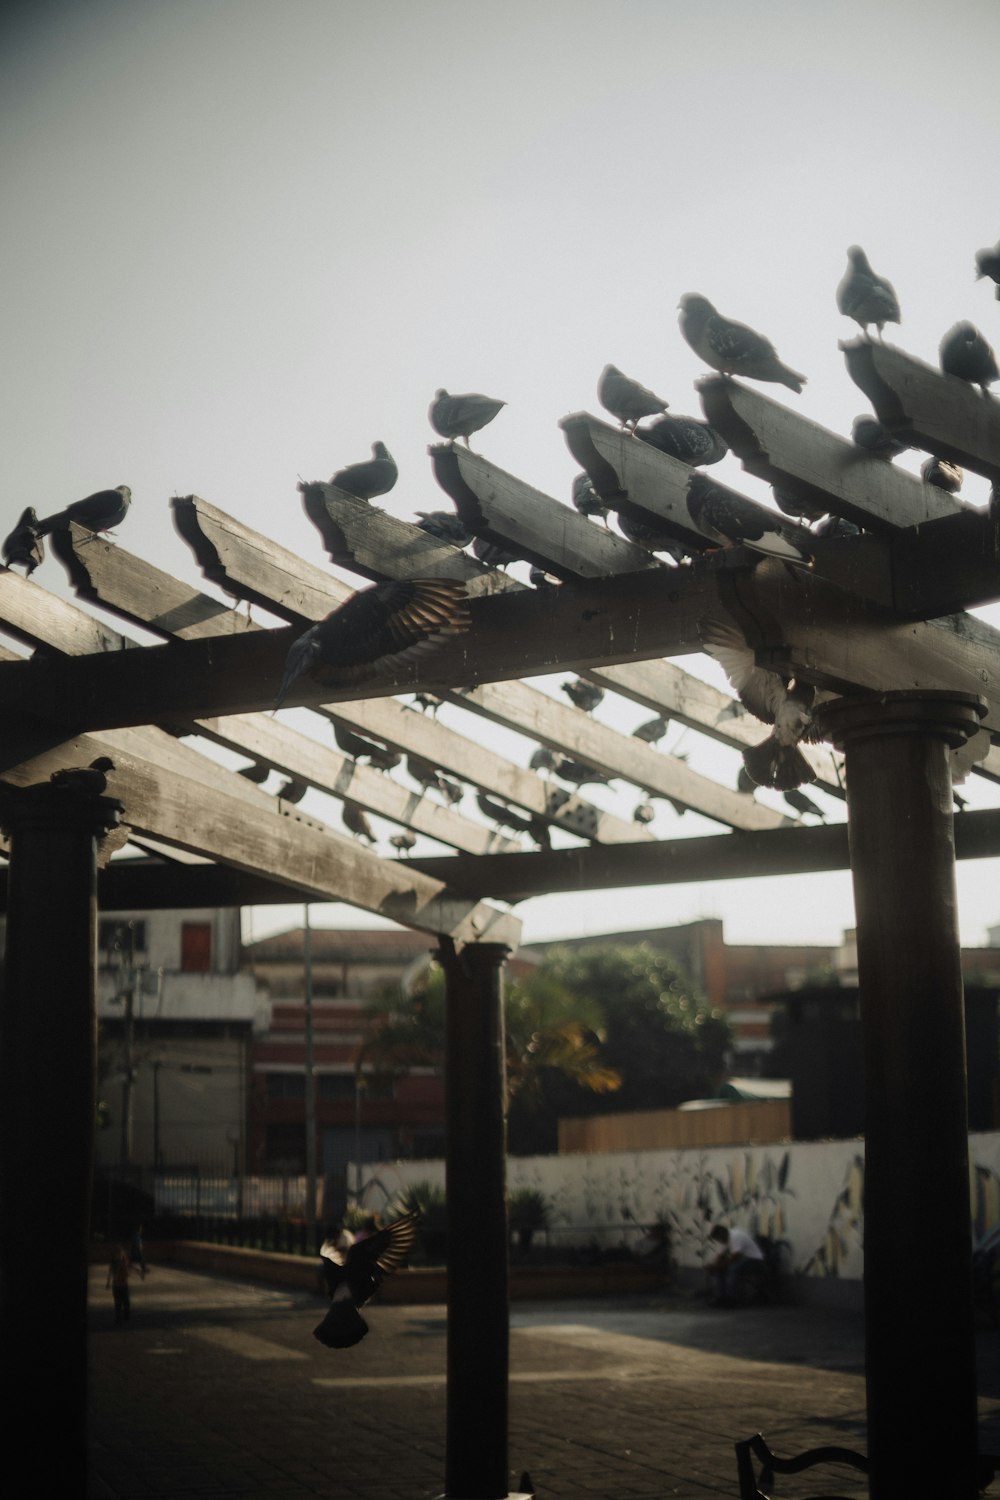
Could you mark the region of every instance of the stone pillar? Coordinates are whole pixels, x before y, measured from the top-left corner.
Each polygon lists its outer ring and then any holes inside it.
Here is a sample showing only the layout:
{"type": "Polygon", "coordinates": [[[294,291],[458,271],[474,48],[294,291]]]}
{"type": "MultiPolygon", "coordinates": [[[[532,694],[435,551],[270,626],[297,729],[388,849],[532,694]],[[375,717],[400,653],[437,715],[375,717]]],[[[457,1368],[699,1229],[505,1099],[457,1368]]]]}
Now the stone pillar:
{"type": "Polygon", "coordinates": [[[456,953],[453,943],[443,939],[440,954],[446,978],[447,1207],[448,1241],[447,1423],[445,1493],[449,1500],[497,1500],[508,1495],[508,1387],[509,1285],[506,1192],[506,1083],[502,972],[508,949],[500,944],[474,943],[456,953]]]}
{"type": "Polygon", "coordinates": [[[850,851],[856,910],[859,982],[865,1071],[865,1313],[870,1495],[877,1500],[913,1494],[971,1500],[976,1494],[977,1417],[963,993],[954,871],[953,804],[949,752],[975,733],[985,704],[969,694],[914,690],[839,699],[824,710],[824,726],[845,756],[850,851]]]}
{"type": "Polygon", "coordinates": [[[12,1379],[4,1402],[9,1431],[40,1435],[30,1465],[32,1487],[74,1495],[86,1492],[87,1291],[90,1199],[95,1111],[96,1015],[96,843],[117,822],[123,804],[109,798],[46,783],[20,789],[0,784],[0,824],[11,840],[3,1001],[0,1017],[0,1138],[3,1164],[0,1179],[0,1338],[12,1379]]]}

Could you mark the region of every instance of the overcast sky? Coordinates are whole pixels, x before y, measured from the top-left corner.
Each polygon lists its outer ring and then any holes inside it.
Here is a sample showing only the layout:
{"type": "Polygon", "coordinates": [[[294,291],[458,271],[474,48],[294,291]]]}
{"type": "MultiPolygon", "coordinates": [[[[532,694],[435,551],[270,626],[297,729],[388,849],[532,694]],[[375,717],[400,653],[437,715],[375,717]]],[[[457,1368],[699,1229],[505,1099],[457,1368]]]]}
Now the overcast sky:
{"type": "MultiPolygon", "coordinates": [[[[853,242],[895,283],[904,315],[891,340],[932,363],[943,332],[964,317],[1000,343],[1000,305],[973,275],[975,250],[1000,238],[995,156],[1000,130],[1000,9],[994,1],[856,0],[622,0],[510,0],[502,8],[448,0],[119,0],[31,1],[2,8],[0,97],[4,328],[0,357],[4,533],[28,503],[44,514],[96,489],[128,482],[134,497],[119,543],[193,583],[202,580],[171,523],[170,496],[195,492],[322,566],[326,555],[299,502],[297,480],[323,478],[385,440],[401,472],[385,507],[400,518],[447,505],[429,470],[427,406],[436,388],[485,391],[510,403],[473,446],[530,483],[566,501],[575,468],[556,423],[568,410],[596,409],[596,378],[609,360],[662,393],[675,411],[699,411],[692,383],[704,370],[677,332],[677,299],[692,290],[769,335],[785,360],[810,378],[804,394],[776,397],[842,434],[867,403],[847,376],[837,344],[857,331],[837,313],[833,295],[853,242]]],[[[835,942],[854,917],[846,874],[540,899],[520,907],[528,940],[721,916],[731,941],[835,942]]],[[[977,944],[1000,918],[999,860],[959,867],[962,939],[977,944]]],[[[680,745],[693,766],[734,784],[739,757],[690,732],[680,745]]],[[[718,826],[658,803],[659,837],[717,831],[718,826]]],[[[598,716],[628,731],[649,714],[610,698],[598,716]]],[[[255,936],[302,919],[295,907],[252,914],[255,936]]],[[[592,790],[592,800],[630,817],[636,789],[592,790]]],[[[973,806],[1000,805],[996,789],[972,777],[963,792],[973,806]]],[[[318,907],[316,924],[354,925],[364,920],[347,907],[318,907]]],[[[750,494],[767,494],[730,459],[717,473],[750,494]]],[[[525,765],[532,745],[497,730],[494,743],[525,765]]],[[[337,804],[316,794],[307,807],[339,828],[337,804]]],[[[65,593],[59,565],[49,559],[35,579],[65,593]]],[[[714,664],[692,656],[681,664],[722,685],[714,664]]],[[[981,502],[986,488],[973,478],[964,493],[981,502]]],[[[833,819],[844,808],[815,794],[833,819]]]]}

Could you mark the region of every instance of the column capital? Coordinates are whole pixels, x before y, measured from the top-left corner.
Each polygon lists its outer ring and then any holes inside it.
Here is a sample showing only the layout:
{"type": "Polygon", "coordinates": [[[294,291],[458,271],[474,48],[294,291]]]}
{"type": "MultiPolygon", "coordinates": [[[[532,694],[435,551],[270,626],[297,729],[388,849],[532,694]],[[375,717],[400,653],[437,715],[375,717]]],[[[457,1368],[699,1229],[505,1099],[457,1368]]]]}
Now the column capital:
{"type": "Polygon", "coordinates": [[[118,799],[43,782],[21,787],[0,781],[0,828],[12,835],[28,830],[43,831],[75,830],[100,839],[120,823],[126,806],[118,799]]]}
{"type": "Polygon", "coordinates": [[[976,694],[927,689],[861,693],[839,698],[824,704],[817,712],[817,721],[824,734],[841,750],[861,740],[900,735],[924,735],[943,739],[954,749],[964,744],[979,731],[980,721],[988,711],[987,700],[976,694]]]}

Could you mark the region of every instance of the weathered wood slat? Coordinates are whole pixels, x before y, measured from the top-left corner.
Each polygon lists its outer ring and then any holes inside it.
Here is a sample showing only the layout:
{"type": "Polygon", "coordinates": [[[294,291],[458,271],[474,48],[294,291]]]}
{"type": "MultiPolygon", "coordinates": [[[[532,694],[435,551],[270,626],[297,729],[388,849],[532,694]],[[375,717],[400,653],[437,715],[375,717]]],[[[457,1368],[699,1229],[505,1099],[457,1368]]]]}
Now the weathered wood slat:
{"type": "Polygon", "coordinates": [[[979,390],[889,345],[860,338],[842,345],[849,374],[870,400],[882,424],[927,451],[993,480],[1000,479],[1000,412],[997,401],[983,397],[979,390]]]}

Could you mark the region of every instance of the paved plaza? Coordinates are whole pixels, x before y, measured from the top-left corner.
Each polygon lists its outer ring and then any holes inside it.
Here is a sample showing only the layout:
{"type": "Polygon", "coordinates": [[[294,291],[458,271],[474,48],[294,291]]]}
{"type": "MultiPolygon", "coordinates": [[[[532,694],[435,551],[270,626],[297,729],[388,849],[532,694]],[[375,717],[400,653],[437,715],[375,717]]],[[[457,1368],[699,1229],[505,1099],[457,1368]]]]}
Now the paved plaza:
{"type": "MultiPolygon", "coordinates": [[[[103,1268],[93,1268],[91,1284],[92,1500],[188,1497],[269,1500],[325,1495],[340,1500],[427,1500],[443,1491],[445,1426],[445,1309],[440,1306],[370,1306],[365,1312],[372,1331],[359,1346],[342,1352],[324,1348],[310,1335],[326,1306],[323,1298],[154,1265],[145,1281],[135,1281],[130,1325],[116,1329],[103,1268]]],[[[699,1300],[667,1295],[615,1301],[516,1303],[512,1310],[509,1448],[512,1491],[527,1470],[539,1498],[591,1496],[596,1500],[696,1500],[736,1496],[733,1440],[761,1429],[777,1453],[789,1453],[822,1441],[865,1447],[863,1328],[860,1314],[790,1306],[732,1311],[708,1309],[699,1300]]],[[[982,1449],[1000,1452],[1000,1332],[983,1326],[979,1332],[982,1449]]]]}

